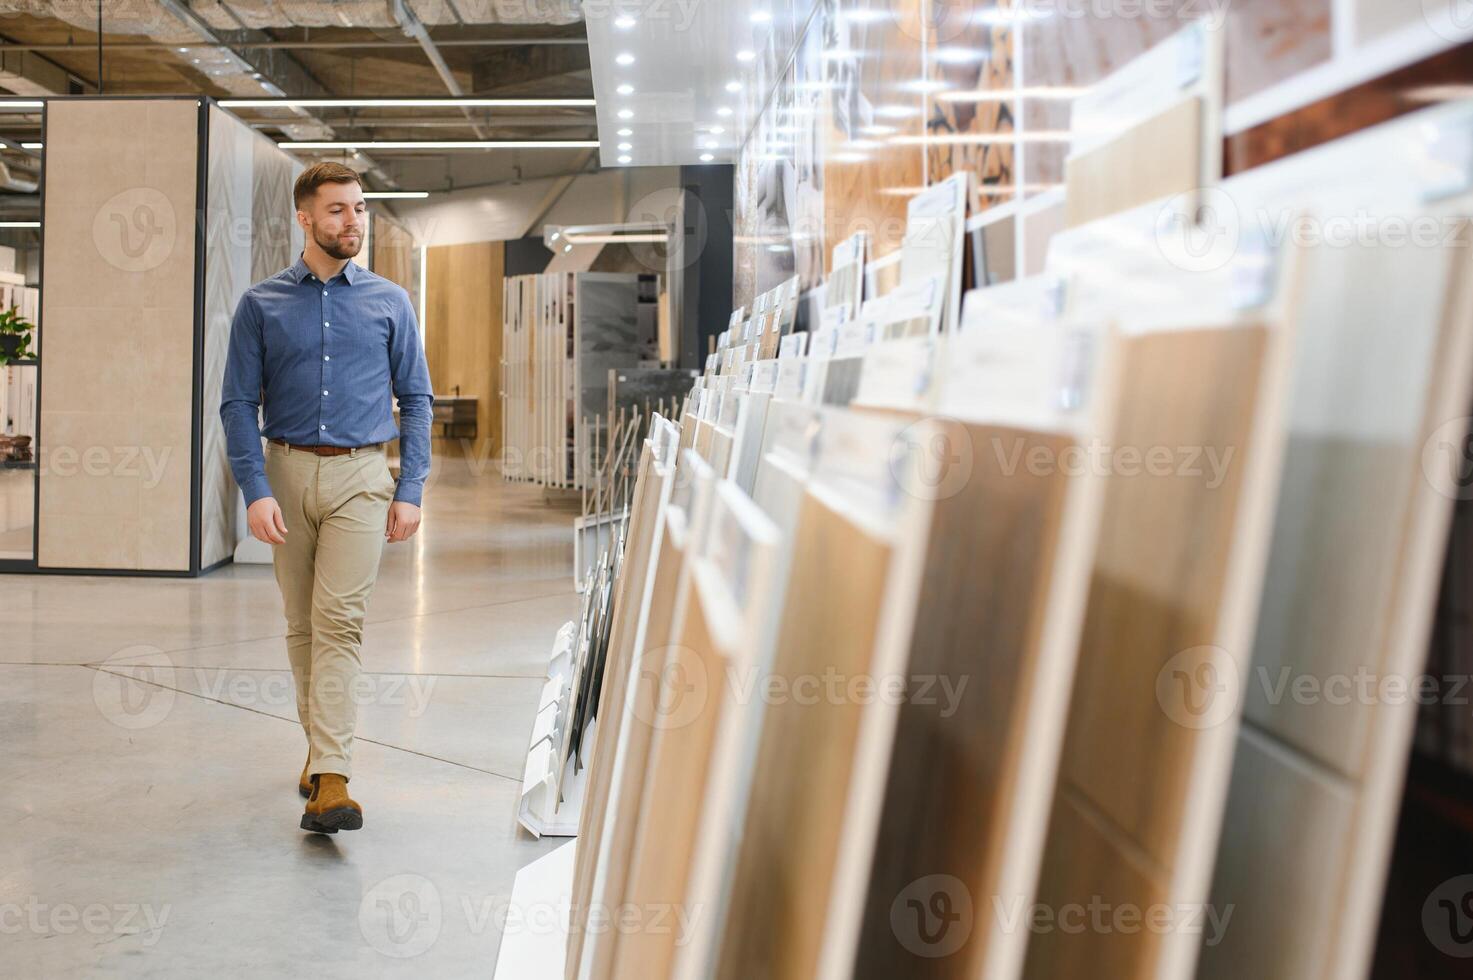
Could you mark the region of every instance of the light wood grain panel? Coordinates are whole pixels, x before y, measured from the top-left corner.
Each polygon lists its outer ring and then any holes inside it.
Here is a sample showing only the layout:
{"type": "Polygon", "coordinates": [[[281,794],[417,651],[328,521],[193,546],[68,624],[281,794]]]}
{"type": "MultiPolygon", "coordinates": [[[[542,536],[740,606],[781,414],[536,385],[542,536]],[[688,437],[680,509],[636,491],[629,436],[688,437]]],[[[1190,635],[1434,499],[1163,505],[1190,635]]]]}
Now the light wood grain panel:
{"type": "MultiPolygon", "coordinates": [[[[1198,724],[1194,698],[1170,699],[1175,665],[1182,665],[1188,680],[1208,684],[1212,672],[1236,672],[1234,643],[1244,642],[1252,609],[1241,597],[1262,584],[1244,571],[1262,543],[1249,511],[1272,494],[1271,471],[1254,465],[1255,442],[1278,404],[1263,379],[1274,349],[1267,326],[1147,333],[1125,341],[1122,375],[1127,380],[1112,448],[1117,454],[1127,446],[1145,455],[1156,447],[1191,447],[1232,462],[1221,472],[1173,465],[1112,472],[1107,486],[1056,801],[1044,862],[1038,901],[1055,913],[1098,898],[1114,909],[1147,909],[1164,896],[1187,903],[1204,901],[1181,877],[1185,865],[1215,843],[1215,819],[1188,807],[1192,792],[1218,785],[1216,767],[1226,765],[1220,726],[1198,724]],[[1182,654],[1206,648],[1221,648],[1204,662],[1181,660],[1182,654]]],[[[1157,976],[1168,937],[1159,932],[1088,928],[1073,935],[1056,930],[1031,937],[1025,974],[1032,979],[1102,974],[1123,979],[1157,976]]],[[[1174,955],[1195,938],[1177,928],[1169,931],[1174,955]]]]}
{"type": "Polygon", "coordinates": [[[1201,975],[1212,980],[1247,975],[1283,980],[1365,975],[1370,959],[1413,718],[1453,495],[1457,495],[1438,468],[1463,459],[1458,435],[1470,396],[1469,351],[1473,349],[1470,258],[1464,245],[1469,200],[1430,212],[1458,234],[1433,247],[1359,246],[1317,249],[1305,255],[1307,293],[1290,403],[1290,440],[1245,700],[1253,728],[1244,730],[1229,798],[1229,825],[1219,849],[1213,903],[1244,910],[1222,943],[1204,947],[1201,975]],[[1404,683],[1409,696],[1398,697],[1388,681],[1404,683]]]}
{"type": "MultiPolygon", "coordinates": [[[[962,978],[977,976],[987,956],[989,909],[964,945],[942,958],[914,932],[892,929],[892,905],[913,881],[933,875],[952,875],[978,902],[1001,893],[1010,844],[1015,843],[1019,782],[1025,739],[1049,739],[1037,710],[1038,685],[1065,685],[1073,664],[1045,677],[1037,676],[1049,611],[1060,621],[1079,620],[1050,603],[1056,583],[1073,571],[1055,564],[1070,479],[1059,469],[1013,470],[1005,464],[1014,449],[1058,459],[1073,442],[1068,436],[951,422],[938,424],[938,433],[975,465],[962,491],[935,501],[924,541],[924,567],[911,600],[917,604],[902,669],[912,688],[925,681],[928,697],[909,699],[899,707],[854,975],[859,980],[886,980],[891,977],[962,978]]],[[[1094,528],[1075,527],[1074,533],[1093,537],[1094,528]]],[[[1046,819],[1047,802],[1040,803],[1037,819],[1046,819]]],[[[1085,592],[1077,588],[1076,611],[1085,592]]]]}
{"type": "MultiPolygon", "coordinates": [[[[606,917],[621,904],[626,890],[631,852],[641,818],[645,784],[659,703],[659,683],[664,671],[685,575],[686,547],[670,534],[668,526],[660,542],[653,580],[644,647],[637,673],[628,682],[634,686],[629,699],[628,737],[619,756],[612,799],[616,801],[605,815],[606,828],[601,845],[607,869],[600,886],[596,883],[590,907],[606,917]]],[[[621,936],[607,929],[600,935],[590,935],[583,941],[592,950],[583,955],[591,964],[591,977],[608,977],[612,970],[621,936]]]]}
{"type": "MultiPolygon", "coordinates": [[[[774,980],[809,980],[814,975],[823,933],[837,845],[834,821],[844,807],[862,706],[853,698],[817,696],[811,704],[801,688],[767,706],[756,762],[756,776],[746,813],[745,832],[736,860],[729,911],[715,976],[723,980],[741,980],[758,976],[774,980]]],[[[826,670],[848,679],[868,672],[892,545],[854,523],[809,492],[799,514],[787,599],[772,672],[788,684],[821,685],[826,670]]]]}
{"type": "Polygon", "coordinates": [[[1203,105],[1200,97],[1186,99],[1114,140],[1069,159],[1065,166],[1067,193],[1067,224],[1073,227],[1154,201],[1197,189],[1201,186],[1203,105]]]}
{"type": "Polygon", "coordinates": [[[728,662],[712,632],[698,583],[703,571],[698,566],[685,583],[684,624],[660,677],[659,701],[667,710],[658,715],[666,722],[655,731],[651,745],[640,820],[631,849],[629,876],[623,902],[642,911],[641,927],[620,938],[612,975],[615,980],[644,980],[667,977],[676,950],[678,922],[676,910],[697,914],[685,903],[686,887],[702,812],[704,783],[716,735],[727,700],[723,692],[728,662]]]}
{"type": "Polygon", "coordinates": [[[497,241],[429,248],[426,267],[424,332],[427,362],[436,397],[464,397],[477,398],[477,439],[467,447],[458,439],[445,440],[442,450],[451,454],[471,453],[475,459],[487,459],[498,450],[501,437],[501,408],[499,387],[503,294],[504,244],[497,241]]]}
{"type": "MultiPolygon", "coordinates": [[[[629,531],[613,609],[606,668],[599,698],[598,733],[588,768],[577,836],[584,841],[601,841],[613,772],[618,736],[623,721],[629,674],[652,554],[658,542],[656,538],[665,481],[656,474],[651,446],[647,440],[641,451],[631,509],[629,531]]],[[[583,932],[597,861],[597,848],[590,846],[581,849],[575,861],[568,964],[580,962],[583,932]]]]}

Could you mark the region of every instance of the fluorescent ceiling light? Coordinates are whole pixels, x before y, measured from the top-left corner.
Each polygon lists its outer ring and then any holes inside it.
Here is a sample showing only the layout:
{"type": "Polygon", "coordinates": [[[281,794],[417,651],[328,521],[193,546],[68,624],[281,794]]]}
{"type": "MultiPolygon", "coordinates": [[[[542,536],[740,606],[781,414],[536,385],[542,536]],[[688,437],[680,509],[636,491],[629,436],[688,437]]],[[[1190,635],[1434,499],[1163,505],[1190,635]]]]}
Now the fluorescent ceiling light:
{"type": "Polygon", "coordinates": [[[41,221],[0,221],[0,228],[30,228],[37,229],[41,227],[41,221]]]}
{"type": "Polygon", "coordinates": [[[616,91],[621,95],[631,95],[635,92],[633,85],[626,83],[618,86],[616,91]]]}
{"type": "Polygon", "coordinates": [[[723,106],[717,109],[717,115],[721,117],[730,117],[732,114],[732,109],[728,107],[723,106]]]}
{"type": "Polygon", "coordinates": [[[0,110],[17,109],[37,109],[45,107],[45,102],[37,100],[17,101],[5,100],[0,102],[0,110]]]}
{"type": "Polygon", "coordinates": [[[629,109],[621,109],[617,115],[622,120],[629,120],[633,118],[634,112],[629,109]]]}
{"type": "Polygon", "coordinates": [[[722,135],[725,131],[724,127],[719,125],[710,126],[708,131],[713,135],[722,135]]]}
{"type": "Polygon", "coordinates": [[[627,127],[617,130],[617,135],[621,137],[627,137],[632,136],[633,130],[627,127]]]}
{"type": "Polygon", "coordinates": [[[632,150],[632,144],[627,142],[622,142],[618,144],[617,149],[621,151],[627,151],[632,150]]]}
{"type": "Polygon", "coordinates": [[[571,244],[565,244],[563,248],[563,252],[567,253],[572,251],[573,247],[571,244]]]}
{"type": "Polygon", "coordinates": [[[616,56],[615,61],[618,65],[627,66],[634,64],[636,59],[632,53],[624,52],[616,56]]]}
{"type": "Polygon", "coordinates": [[[365,191],[363,195],[365,199],[422,199],[429,197],[429,192],[425,191],[365,191]]]}
{"type": "Polygon", "coordinates": [[[751,13],[750,17],[751,23],[766,23],[772,21],[772,15],[768,11],[759,9],[751,13]]]}
{"type": "Polygon", "coordinates": [[[755,59],[755,52],[749,49],[745,49],[737,53],[737,60],[744,62],[749,62],[755,59]]]}
{"type": "Polygon", "coordinates": [[[531,107],[594,107],[597,101],[592,98],[466,98],[425,98],[295,99],[291,98],[269,99],[234,99],[220,100],[218,105],[228,108],[368,108],[437,107],[471,108],[482,107],[522,108],[531,107]]]}
{"type": "Polygon", "coordinates": [[[619,29],[624,30],[629,30],[635,26],[636,22],[634,17],[627,15],[622,15],[614,20],[614,26],[619,29]]]}
{"type": "Polygon", "coordinates": [[[742,87],[740,82],[736,81],[729,81],[725,87],[726,91],[730,93],[737,93],[741,91],[742,87]]]}
{"type": "Polygon", "coordinates": [[[40,150],[44,148],[44,143],[40,142],[24,142],[20,144],[22,148],[30,150],[40,150]]]}
{"type": "Polygon", "coordinates": [[[595,140],[492,141],[284,141],[276,144],[283,149],[304,150],[351,149],[378,150],[405,149],[409,150],[504,149],[572,149],[597,148],[600,144],[595,140]]]}
{"type": "Polygon", "coordinates": [[[708,163],[714,161],[714,155],[708,152],[701,154],[699,159],[703,162],[707,162],[708,163]]]}
{"type": "Polygon", "coordinates": [[[626,154],[618,157],[618,162],[622,164],[627,164],[631,163],[631,157],[626,154]]]}

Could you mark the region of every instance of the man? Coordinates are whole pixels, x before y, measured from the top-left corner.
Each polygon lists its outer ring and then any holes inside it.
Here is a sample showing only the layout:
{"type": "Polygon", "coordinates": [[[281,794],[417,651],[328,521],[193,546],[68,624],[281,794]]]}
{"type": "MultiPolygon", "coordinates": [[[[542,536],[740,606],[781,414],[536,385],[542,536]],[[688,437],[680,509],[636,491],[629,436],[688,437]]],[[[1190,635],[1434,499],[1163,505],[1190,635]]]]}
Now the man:
{"type": "Polygon", "coordinates": [[[361,828],[363,810],[347,793],[356,716],[354,689],[359,674],[362,625],[384,544],[408,540],[420,527],[422,487],[430,469],[431,386],[411,302],[403,288],[350,262],[361,248],[367,213],[358,173],[337,163],[320,163],[305,170],[295,183],[296,219],[305,232],[305,249],[294,266],[253,286],[243,296],[235,312],[225,372],[221,410],[232,471],[247,503],[250,534],[272,546],[275,573],[284,602],[287,648],[296,684],[298,713],[310,746],[298,789],[309,800],[299,826],[320,834],[361,828]],[[387,463],[384,443],[400,437],[401,474],[396,484],[387,463]],[[395,430],[390,391],[398,400],[403,431],[395,430]],[[258,408],[264,404],[264,427],[258,428],[258,408]]]}

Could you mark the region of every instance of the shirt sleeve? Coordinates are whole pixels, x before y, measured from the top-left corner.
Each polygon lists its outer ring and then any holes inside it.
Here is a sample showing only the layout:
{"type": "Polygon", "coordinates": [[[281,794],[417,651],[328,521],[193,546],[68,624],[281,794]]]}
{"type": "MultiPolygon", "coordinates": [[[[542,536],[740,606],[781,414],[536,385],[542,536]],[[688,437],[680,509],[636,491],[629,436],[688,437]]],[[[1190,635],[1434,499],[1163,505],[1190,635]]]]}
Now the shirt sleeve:
{"type": "Polygon", "coordinates": [[[248,294],[240,300],[233,319],[224,375],[220,413],[225,432],[228,457],[232,472],[248,506],[258,500],[273,494],[266,476],[258,421],[264,368],[264,349],[260,310],[248,294]]]}
{"type": "Polygon", "coordinates": [[[431,429],[433,393],[415,314],[407,293],[401,293],[400,312],[394,319],[390,343],[390,364],[393,390],[398,404],[400,421],[400,475],[395,500],[418,505],[422,502],[423,487],[431,466],[431,429]]]}

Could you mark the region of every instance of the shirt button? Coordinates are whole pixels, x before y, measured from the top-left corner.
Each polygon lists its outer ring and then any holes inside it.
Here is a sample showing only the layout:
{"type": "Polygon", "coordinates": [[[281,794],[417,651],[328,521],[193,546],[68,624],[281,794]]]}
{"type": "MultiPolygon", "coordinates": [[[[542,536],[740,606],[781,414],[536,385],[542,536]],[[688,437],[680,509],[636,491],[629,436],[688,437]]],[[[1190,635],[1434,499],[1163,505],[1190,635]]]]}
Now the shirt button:
{"type": "Polygon", "coordinates": [[[330,355],[324,355],[324,361],[330,361],[330,355]]]}
{"type": "Polygon", "coordinates": [[[322,394],[324,395],[322,396],[326,396],[330,395],[328,390],[323,390],[322,394]]]}
{"type": "Polygon", "coordinates": [[[324,327],[329,327],[330,325],[329,321],[324,321],[324,327]]]}
{"type": "Polygon", "coordinates": [[[321,430],[325,430],[327,425],[323,424],[319,426],[321,430]]]}

